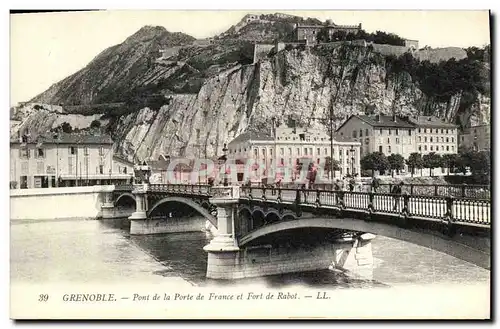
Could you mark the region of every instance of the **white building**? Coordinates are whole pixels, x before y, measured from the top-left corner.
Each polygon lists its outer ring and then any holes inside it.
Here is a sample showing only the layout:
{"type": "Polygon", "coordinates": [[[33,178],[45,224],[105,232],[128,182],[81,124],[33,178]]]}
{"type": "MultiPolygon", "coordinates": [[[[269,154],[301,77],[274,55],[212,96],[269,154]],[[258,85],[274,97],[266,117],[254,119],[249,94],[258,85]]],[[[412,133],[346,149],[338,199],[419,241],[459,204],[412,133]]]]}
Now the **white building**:
{"type": "MultiPolygon", "coordinates": [[[[331,156],[332,152],[332,146],[329,137],[326,132],[319,130],[307,128],[290,128],[282,126],[275,129],[274,134],[259,134],[248,132],[241,134],[231,141],[228,146],[228,160],[235,160],[239,163],[244,164],[249,159],[257,160],[266,166],[266,171],[270,171],[273,167],[283,167],[292,170],[296,165],[298,160],[307,158],[316,165],[325,164],[325,158],[331,156]]],[[[336,134],[333,141],[333,159],[339,161],[341,169],[335,172],[336,177],[342,175],[360,173],[360,143],[336,134]]],[[[243,172],[238,169],[238,179],[240,182],[243,178],[243,172]]]]}

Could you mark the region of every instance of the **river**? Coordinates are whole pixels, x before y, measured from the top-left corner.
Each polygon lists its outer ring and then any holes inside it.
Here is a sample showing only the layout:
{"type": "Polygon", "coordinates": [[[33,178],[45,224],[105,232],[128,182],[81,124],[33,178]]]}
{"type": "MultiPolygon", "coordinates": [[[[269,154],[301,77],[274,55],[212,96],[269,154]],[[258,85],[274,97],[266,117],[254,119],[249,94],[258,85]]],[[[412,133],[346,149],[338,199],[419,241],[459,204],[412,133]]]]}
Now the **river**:
{"type": "MultiPolygon", "coordinates": [[[[129,236],[128,231],[128,220],[63,220],[59,221],[11,221],[10,263],[11,283],[48,283],[71,282],[78,283],[131,281],[139,283],[163,282],[181,280],[194,286],[206,286],[215,283],[205,278],[207,256],[202,248],[211,240],[211,234],[203,232],[140,236],[129,236]]],[[[257,280],[273,287],[301,284],[316,287],[341,288],[357,287],[390,286],[405,284],[433,284],[480,283],[489,284],[490,275],[489,271],[439,252],[402,241],[377,236],[372,243],[375,266],[373,280],[362,280],[349,277],[343,274],[326,270],[313,272],[272,276],[261,279],[244,279],[251,282],[257,280]]]]}

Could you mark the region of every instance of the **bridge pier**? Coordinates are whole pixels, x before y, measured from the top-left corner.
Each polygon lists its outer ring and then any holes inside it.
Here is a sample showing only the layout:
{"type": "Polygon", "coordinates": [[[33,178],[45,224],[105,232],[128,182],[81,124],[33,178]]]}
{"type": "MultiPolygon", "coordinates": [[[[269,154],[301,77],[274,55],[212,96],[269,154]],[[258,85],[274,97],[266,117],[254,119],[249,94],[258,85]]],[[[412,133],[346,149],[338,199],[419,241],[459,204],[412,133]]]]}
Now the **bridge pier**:
{"type": "Polygon", "coordinates": [[[242,277],[240,273],[236,273],[235,270],[239,257],[239,248],[235,236],[234,227],[235,216],[239,199],[239,191],[238,187],[227,187],[220,193],[215,193],[214,197],[210,199],[211,203],[217,206],[217,233],[210,243],[203,248],[208,253],[207,270],[206,278],[217,279],[233,279],[242,277]]]}
{"type": "Polygon", "coordinates": [[[370,233],[363,233],[352,241],[346,244],[339,241],[334,258],[330,267],[331,270],[334,269],[345,271],[358,277],[362,277],[364,279],[373,279],[373,269],[374,263],[371,242],[376,236],[370,233]]]}
{"type": "MultiPolygon", "coordinates": [[[[147,184],[139,184],[141,185],[136,185],[134,186],[134,190],[131,192],[134,194],[136,202],[136,208],[135,212],[128,218],[131,220],[131,231],[132,229],[132,222],[136,220],[143,220],[147,219],[147,207],[146,198],[147,188],[148,188],[147,184]]],[[[132,231],[131,234],[133,234],[132,231]]]]}
{"type": "Polygon", "coordinates": [[[102,204],[101,207],[101,217],[104,219],[110,219],[114,218],[114,207],[113,196],[114,186],[108,186],[104,188],[103,195],[104,199],[102,204]]]}

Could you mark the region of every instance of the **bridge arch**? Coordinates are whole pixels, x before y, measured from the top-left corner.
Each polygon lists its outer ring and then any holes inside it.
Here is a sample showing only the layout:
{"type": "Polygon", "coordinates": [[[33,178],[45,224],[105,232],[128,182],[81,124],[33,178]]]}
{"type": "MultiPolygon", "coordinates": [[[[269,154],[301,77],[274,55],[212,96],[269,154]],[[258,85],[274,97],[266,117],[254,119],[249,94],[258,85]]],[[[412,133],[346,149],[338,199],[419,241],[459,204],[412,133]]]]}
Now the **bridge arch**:
{"type": "Polygon", "coordinates": [[[490,270],[490,243],[488,238],[465,236],[457,235],[452,238],[433,231],[427,231],[419,229],[407,229],[399,227],[395,225],[373,222],[369,222],[357,219],[345,218],[328,218],[314,217],[288,221],[283,221],[273,224],[267,225],[247,234],[239,239],[239,245],[244,246],[257,239],[267,235],[293,229],[310,228],[339,229],[371,233],[408,242],[442,252],[486,269],[490,270]]]}
{"type": "Polygon", "coordinates": [[[114,204],[115,206],[118,205],[120,200],[124,200],[128,198],[129,199],[133,200],[133,204],[135,205],[136,204],[136,200],[134,195],[131,193],[123,193],[115,200],[114,204]]]}
{"type": "Polygon", "coordinates": [[[195,210],[208,220],[216,229],[217,227],[217,220],[214,216],[210,214],[208,210],[203,207],[195,202],[189,199],[180,197],[166,197],[156,202],[147,213],[148,218],[152,214],[154,210],[163,204],[171,202],[175,202],[184,204],[190,207],[195,210]]]}

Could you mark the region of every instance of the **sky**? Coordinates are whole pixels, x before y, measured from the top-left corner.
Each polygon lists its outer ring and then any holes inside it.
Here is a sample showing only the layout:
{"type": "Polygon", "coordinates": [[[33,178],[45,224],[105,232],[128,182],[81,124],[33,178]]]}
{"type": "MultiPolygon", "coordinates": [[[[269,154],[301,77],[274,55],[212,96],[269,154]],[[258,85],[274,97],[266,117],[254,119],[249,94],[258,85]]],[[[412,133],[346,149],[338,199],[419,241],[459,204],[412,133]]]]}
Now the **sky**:
{"type": "Polygon", "coordinates": [[[490,43],[489,11],[311,11],[283,11],[279,10],[267,11],[183,11],[161,10],[151,11],[121,10],[115,11],[78,12],[29,14],[10,14],[10,106],[30,99],[49,88],[53,84],[76,72],[87,65],[95,56],[105,49],[121,42],[145,25],[157,25],[165,27],[169,32],[183,32],[197,38],[209,37],[223,32],[236,23],[247,13],[255,14],[281,12],[304,17],[313,17],[322,20],[331,19],[334,23],[350,25],[362,23],[363,29],[370,33],[379,30],[395,33],[405,38],[419,40],[419,46],[443,47],[450,46],[464,47],[475,46],[480,47],[490,43]]]}

